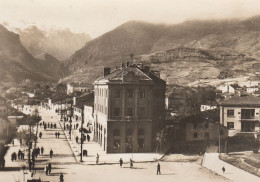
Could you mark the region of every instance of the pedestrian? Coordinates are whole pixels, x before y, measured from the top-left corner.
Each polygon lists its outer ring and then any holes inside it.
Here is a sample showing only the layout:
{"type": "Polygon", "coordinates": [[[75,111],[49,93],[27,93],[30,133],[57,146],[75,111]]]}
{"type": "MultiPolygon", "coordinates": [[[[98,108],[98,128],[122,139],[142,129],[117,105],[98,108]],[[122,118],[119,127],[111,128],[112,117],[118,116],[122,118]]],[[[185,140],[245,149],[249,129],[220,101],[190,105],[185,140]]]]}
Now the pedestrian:
{"type": "Polygon", "coordinates": [[[74,127],[74,131],[75,129],[75,124],[73,125],[74,127]]]}
{"type": "Polygon", "coordinates": [[[14,140],[12,140],[12,143],[14,147],[14,140]]]}
{"type": "Polygon", "coordinates": [[[2,169],[6,168],[5,167],[5,159],[3,158],[1,165],[2,169]]]}
{"type": "Polygon", "coordinates": [[[64,177],[62,173],[60,173],[60,182],[64,182],[64,177]]]}
{"type": "Polygon", "coordinates": [[[120,167],[122,167],[123,162],[122,158],[120,158],[119,163],[120,163],[120,167]]]}
{"type": "Polygon", "coordinates": [[[57,133],[58,139],[60,136],[60,132],[57,133]]]}
{"type": "Polygon", "coordinates": [[[44,170],[47,176],[48,174],[48,166],[46,165],[44,169],[44,170]]]}
{"type": "Polygon", "coordinates": [[[42,132],[40,132],[39,134],[40,140],[42,136],[42,132]]]}
{"type": "Polygon", "coordinates": [[[44,148],[42,147],[41,147],[41,152],[42,156],[44,152],[44,148]]]}
{"type": "Polygon", "coordinates": [[[76,137],[76,141],[78,144],[78,141],[79,137],[77,135],[76,137]]]}
{"type": "Polygon", "coordinates": [[[58,134],[56,131],[55,134],[56,139],[58,134]]]}
{"type": "Polygon", "coordinates": [[[96,160],[96,164],[98,164],[99,160],[99,154],[97,152],[96,160]]]}
{"type": "Polygon", "coordinates": [[[50,158],[52,158],[53,154],[53,150],[51,148],[50,153],[50,158]]]}
{"type": "Polygon", "coordinates": [[[46,128],[46,123],[44,126],[44,130],[46,130],[47,126],[46,128]]]}
{"type": "Polygon", "coordinates": [[[21,150],[19,148],[18,154],[18,158],[20,161],[21,157],[21,150]]]}
{"type": "Polygon", "coordinates": [[[53,124],[51,122],[51,128],[53,128],[53,124]]]}
{"type": "Polygon", "coordinates": [[[48,165],[48,169],[50,175],[52,167],[51,163],[50,162],[48,165]]]}
{"type": "Polygon", "coordinates": [[[21,156],[22,160],[24,160],[24,153],[22,151],[21,156]]]}
{"type": "Polygon", "coordinates": [[[88,143],[90,141],[90,137],[87,133],[87,137],[88,143]]]}
{"type": "Polygon", "coordinates": [[[18,159],[17,158],[17,155],[15,151],[14,153],[14,160],[18,159]]]}
{"type": "Polygon", "coordinates": [[[225,172],[225,167],[223,165],[222,170],[224,174],[225,172]]]}
{"type": "Polygon", "coordinates": [[[76,126],[76,129],[78,129],[79,124],[77,122],[76,126]]]}
{"type": "Polygon", "coordinates": [[[57,126],[56,127],[56,122],[54,125],[55,130],[57,126]]]}
{"type": "Polygon", "coordinates": [[[157,175],[160,174],[161,174],[160,168],[160,164],[158,162],[157,167],[157,175]]]}
{"type": "Polygon", "coordinates": [[[40,128],[42,125],[42,123],[40,123],[40,128]]]}
{"type": "Polygon", "coordinates": [[[133,166],[133,162],[131,158],[130,160],[130,167],[132,170],[133,166]]]}
{"type": "Polygon", "coordinates": [[[47,125],[48,129],[50,126],[49,122],[47,125]]]}

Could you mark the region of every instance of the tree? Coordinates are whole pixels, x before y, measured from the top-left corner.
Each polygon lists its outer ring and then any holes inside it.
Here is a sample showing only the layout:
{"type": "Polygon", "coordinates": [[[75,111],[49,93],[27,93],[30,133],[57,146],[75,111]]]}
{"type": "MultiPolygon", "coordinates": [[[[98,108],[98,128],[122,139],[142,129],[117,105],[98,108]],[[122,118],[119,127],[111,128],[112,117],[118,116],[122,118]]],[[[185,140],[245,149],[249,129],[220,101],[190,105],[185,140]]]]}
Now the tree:
{"type": "Polygon", "coordinates": [[[159,148],[160,152],[162,148],[162,143],[166,141],[167,139],[168,134],[168,130],[167,128],[163,128],[159,130],[155,133],[156,144],[157,142],[157,149],[156,149],[158,152],[158,146],[159,144],[159,148]]]}

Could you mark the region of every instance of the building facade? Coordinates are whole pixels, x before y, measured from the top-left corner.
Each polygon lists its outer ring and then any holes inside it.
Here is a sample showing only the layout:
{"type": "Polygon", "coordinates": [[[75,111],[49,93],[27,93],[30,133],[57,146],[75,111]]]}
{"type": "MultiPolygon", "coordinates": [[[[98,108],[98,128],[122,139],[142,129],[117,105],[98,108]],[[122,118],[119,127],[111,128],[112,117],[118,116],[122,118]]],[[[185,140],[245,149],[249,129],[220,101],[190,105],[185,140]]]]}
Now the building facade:
{"type": "Polygon", "coordinates": [[[225,101],[220,104],[220,123],[225,126],[229,128],[229,136],[231,136],[237,133],[244,132],[248,132],[259,133],[260,131],[260,119],[259,115],[260,111],[260,98],[249,94],[250,95],[236,95],[225,101]]]}
{"type": "Polygon", "coordinates": [[[134,65],[129,66],[128,62],[126,67],[123,66],[120,68],[110,72],[110,68],[104,68],[104,76],[94,82],[94,90],[95,94],[94,103],[94,140],[100,144],[107,153],[119,153],[142,152],[151,152],[153,149],[153,132],[164,120],[165,115],[164,111],[165,105],[165,101],[164,103],[166,85],[165,81],[159,78],[159,72],[151,72],[148,67],[143,68],[142,66],[138,67],[134,65]]]}

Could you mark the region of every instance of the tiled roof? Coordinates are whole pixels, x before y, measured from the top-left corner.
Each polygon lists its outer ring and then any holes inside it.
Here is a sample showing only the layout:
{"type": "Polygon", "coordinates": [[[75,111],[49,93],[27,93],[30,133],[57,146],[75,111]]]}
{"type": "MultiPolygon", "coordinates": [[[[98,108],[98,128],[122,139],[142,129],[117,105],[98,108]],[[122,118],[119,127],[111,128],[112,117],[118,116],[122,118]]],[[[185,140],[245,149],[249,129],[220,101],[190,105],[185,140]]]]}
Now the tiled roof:
{"type": "Polygon", "coordinates": [[[102,81],[123,81],[124,76],[128,75],[129,74],[134,74],[134,78],[139,81],[149,81],[165,83],[165,81],[156,76],[152,73],[151,72],[147,73],[143,72],[141,69],[136,66],[133,65],[122,69],[120,68],[113,71],[108,75],[104,77],[105,76],[103,76],[95,81],[97,82],[102,81]]]}
{"type": "Polygon", "coordinates": [[[231,98],[226,100],[221,103],[220,104],[220,105],[227,106],[260,106],[260,98],[252,95],[250,94],[248,95],[242,95],[240,96],[236,95],[232,97],[231,98]]]}

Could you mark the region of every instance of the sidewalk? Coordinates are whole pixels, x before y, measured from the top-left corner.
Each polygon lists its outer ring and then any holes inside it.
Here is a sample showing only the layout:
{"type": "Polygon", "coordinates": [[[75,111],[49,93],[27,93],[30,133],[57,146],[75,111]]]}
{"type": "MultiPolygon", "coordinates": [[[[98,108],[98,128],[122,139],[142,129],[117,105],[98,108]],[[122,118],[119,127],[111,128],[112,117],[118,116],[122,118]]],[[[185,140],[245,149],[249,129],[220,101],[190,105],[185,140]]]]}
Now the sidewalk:
{"type": "Polygon", "coordinates": [[[219,159],[218,153],[205,153],[202,165],[203,166],[217,173],[218,174],[223,176],[235,182],[246,182],[244,181],[253,182],[259,182],[260,180],[260,178],[243,170],[238,168],[223,161],[219,159]],[[224,166],[225,168],[225,173],[222,172],[222,167],[224,166]]]}

